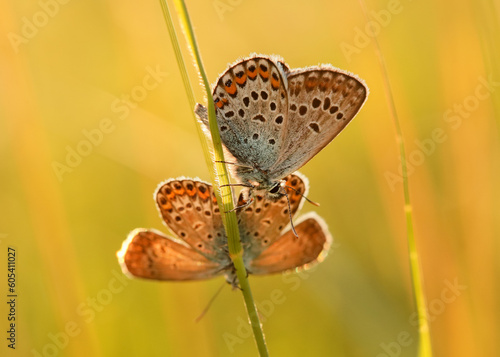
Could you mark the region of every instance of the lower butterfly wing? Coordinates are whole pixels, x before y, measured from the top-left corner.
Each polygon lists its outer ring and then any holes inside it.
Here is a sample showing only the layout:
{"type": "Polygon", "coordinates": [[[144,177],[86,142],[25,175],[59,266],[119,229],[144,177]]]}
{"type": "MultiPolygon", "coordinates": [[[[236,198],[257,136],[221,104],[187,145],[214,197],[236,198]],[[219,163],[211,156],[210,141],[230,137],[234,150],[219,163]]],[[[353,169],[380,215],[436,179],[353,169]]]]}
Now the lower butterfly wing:
{"type": "Polygon", "coordinates": [[[221,261],[229,259],[226,253],[227,247],[227,241],[221,215],[212,186],[197,179],[180,178],[167,180],[159,185],[154,195],[158,210],[164,222],[175,235],[189,245],[192,249],[205,256],[217,261],[221,261]]]}
{"type": "Polygon", "coordinates": [[[130,276],[147,279],[160,280],[171,280],[175,281],[207,279],[221,274],[224,267],[216,262],[212,261],[190,248],[178,243],[154,230],[136,229],[130,233],[128,237],[124,242],[121,249],[117,254],[118,259],[124,273],[130,276]]]}
{"type": "MultiPolygon", "coordinates": [[[[303,195],[307,195],[308,187],[307,179],[304,175],[297,173],[286,176],[284,189],[288,195],[275,199],[271,198],[267,196],[267,192],[262,190],[254,193],[254,203],[243,209],[237,211],[239,223],[241,241],[245,250],[245,256],[246,260],[251,260],[274,243],[281,235],[283,231],[290,223],[290,217],[294,217],[296,213],[303,204],[303,195]]],[[[238,206],[243,206],[246,202],[244,192],[239,195],[238,206]]]]}
{"type": "Polygon", "coordinates": [[[367,98],[368,89],[364,82],[352,74],[328,65],[323,65],[318,67],[311,67],[293,70],[288,75],[288,123],[284,144],[277,161],[270,175],[272,179],[278,179],[299,169],[338,135],[349,123],[359,111],[367,98]]]}
{"type": "Polygon", "coordinates": [[[268,274],[285,272],[300,268],[307,268],[322,261],[326,256],[331,245],[332,238],[324,222],[316,213],[311,213],[304,216],[300,224],[294,226],[300,238],[295,237],[292,231],[288,231],[258,256],[248,263],[247,270],[252,274],[268,274]]]}

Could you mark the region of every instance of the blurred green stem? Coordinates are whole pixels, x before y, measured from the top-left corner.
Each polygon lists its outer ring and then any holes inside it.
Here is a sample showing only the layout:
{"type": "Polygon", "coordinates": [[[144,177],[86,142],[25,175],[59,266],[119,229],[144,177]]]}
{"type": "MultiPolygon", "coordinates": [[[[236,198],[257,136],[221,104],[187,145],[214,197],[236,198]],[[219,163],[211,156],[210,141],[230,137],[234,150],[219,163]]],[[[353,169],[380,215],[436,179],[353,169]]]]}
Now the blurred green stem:
{"type": "MultiPolygon", "coordinates": [[[[183,56],[179,44],[176,33],[167,3],[166,1],[160,1],[167,26],[173,49],[176,56],[178,66],[183,82],[190,108],[194,108],[196,103],[193,90],[191,85],[183,56]]],[[[215,173],[213,169],[213,164],[206,137],[197,121],[194,111],[190,110],[192,114],[203,151],[206,163],[213,183],[215,180],[215,173]]]]}
{"type": "MultiPolygon", "coordinates": [[[[373,37],[375,45],[375,50],[380,66],[387,99],[390,112],[396,131],[396,135],[401,159],[405,204],[404,208],[407,230],[407,236],[410,266],[414,296],[416,304],[419,322],[419,342],[418,357],[432,357],[432,346],[430,336],[430,332],[426,306],[427,306],[423,282],[423,276],[420,267],[419,257],[415,239],[413,225],[412,206],[410,200],[407,166],[404,141],[391,88],[385,61],[379,44],[376,36],[373,37]]],[[[367,8],[364,0],[359,0],[366,22],[370,21],[367,8]]]]}
{"type": "MultiPolygon", "coordinates": [[[[234,206],[231,188],[228,186],[229,180],[227,169],[225,165],[221,141],[216,120],[214,104],[206,74],[202,62],[186,6],[183,0],[173,0],[182,24],[182,27],[204,85],[206,93],[209,123],[213,146],[215,163],[209,162],[209,170],[216,175],[213,177],[214,189],[220,209],[223,214],[223,218],[228,240],[228,248],[240,285],[260,356],[269,356],[262,328],[253,298],[243,260],[243,251],[241,246],[236,215],[233,210],[234,206]]],[[[181,55],[177,38],[174,29],[166,0],[160,0],[180,69],[191,105],[194,111],[194,96],[189,82],[185,65],[181,55]]]]}

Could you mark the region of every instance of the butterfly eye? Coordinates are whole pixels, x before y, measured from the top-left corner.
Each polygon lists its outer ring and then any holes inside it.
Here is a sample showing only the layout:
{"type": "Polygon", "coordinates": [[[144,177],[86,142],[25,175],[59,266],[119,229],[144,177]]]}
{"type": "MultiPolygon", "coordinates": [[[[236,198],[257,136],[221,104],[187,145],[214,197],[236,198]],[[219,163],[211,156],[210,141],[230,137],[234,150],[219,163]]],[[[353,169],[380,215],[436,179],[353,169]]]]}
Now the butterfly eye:
{"type": "Polygon", "coordinates": [[[270,193],[275,194],[279,192],[280,187],[280,183],[276,183],[269,191],[270,193]]]}

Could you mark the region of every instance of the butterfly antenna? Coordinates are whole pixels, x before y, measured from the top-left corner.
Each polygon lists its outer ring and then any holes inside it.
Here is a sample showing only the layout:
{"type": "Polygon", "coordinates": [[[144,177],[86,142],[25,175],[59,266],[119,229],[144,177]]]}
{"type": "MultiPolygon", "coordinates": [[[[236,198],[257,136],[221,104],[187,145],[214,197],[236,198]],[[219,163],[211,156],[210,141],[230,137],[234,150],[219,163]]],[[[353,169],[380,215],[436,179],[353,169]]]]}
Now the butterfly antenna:
{"type": "Polygon", "coordinates": [[[305,194],[300,193],[294,188],[290,186],[286,185],[283,186],[291,189],[307,200],[307,201],[315,206],[319,207],[320,205],[320,204],[311,200],[304,195],[305,194]]]}
{"type": "Polygon", "coordinates": [[[289,215],[290,219],[291,227],[294,234],[298,239],[299,237],[297,233],[296,233],[292,218],[291,207],[288,195],[285,191],[286,200],[287,199],[289,215]]]}
{"type": "Polygon", "coordinates": [[[209,309],[212,305],[216,298],[220,293],[226,284],[226,282],[224,282],[219,288],[209,301],[206,306],[201,313],[195,320],[196,324],[197,323],[205,316],[209,309]]]}

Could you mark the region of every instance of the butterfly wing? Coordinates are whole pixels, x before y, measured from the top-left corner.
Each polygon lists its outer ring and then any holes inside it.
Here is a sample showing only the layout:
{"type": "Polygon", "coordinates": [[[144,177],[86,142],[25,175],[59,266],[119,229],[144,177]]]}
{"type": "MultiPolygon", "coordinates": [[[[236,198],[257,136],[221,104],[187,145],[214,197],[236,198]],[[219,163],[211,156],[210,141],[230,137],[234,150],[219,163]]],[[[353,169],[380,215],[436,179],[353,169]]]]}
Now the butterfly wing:
{"type": "Polygon", "coordinates": [[[279,157],[270,174],[271,179],[278,179],[299,169],[337,136],[348,124],[358,112],[367,98],[368,89],[364,83],[354,75],[328,65],[292,70],[288,75],[288,123],[282,149],[279,153],[279,157]]]}
{"type": "Polygon", "coordinates": [[[274,57],[255,56],[237,62],[219,77],[213,91],[213,97],[216,109],[217,120],[221,138],[229,152],[235,157],[239,164],[264,171],[269,170],[276,160],[281,147],[286,127],[286,109],[288,105],[285,80],[284,79],[284,64],[274,57]]]}
{"type": "Polygon", "coordinates": [[[213,190],[211,185],[202,181],[181,178],[166,181],[158,187],[155,193],[155,199],[161,216],[170,230],[197,252],[212,260],[223,263],[231,261],[226,251],[227,242],[221,216],[213,190]]]}
{"type": "Polygon", "coordinates": [[[161,233],[153,230],[140,229],[136,229],[129,234],[128,238],[124,242],[121,249],[117,254],[122,270],[125,274],[140,278],[158,280],[194,280],[211,278],[222,273],[223,267],[219,264],[210,260],[189,247],[183,245],[174,241],[161,233]]]}
{"type": "Polygon", "coordinates": [[[294,226],[300,238],[295,237],[292,231],[288,231],[249,263],[248,269],[249,273],[256,274],[270,274],[291,271],[297,268],[307,268],[322,261],[327,254],[331,244],[332,238],[323,220],[313,212],[304,216],[299,224],[294,226]]]}
{"type": "MultiPolygon", "coordinates": [[[[303,195],[307,194],[308,187],[307,178],[299,173],[289,175],[285,179],[285,190],[287,191],[290,207],[288,206],[287,197],[284,196],[278,199],[272,199],[265,196],[266,192],[260,191],[255,193],[255,202],[244,209],[237,212],[240,230],[240,236],[244,249],[244,258],[247,262],[251,260],[274,243],[280,236],[283,231],[290,223],[290,211],[292,218],[300,208],[303,203],[303,195]]],[[[241,192],[237,206],[245,204],[245,193],[241,192]]]]}
{"type": "MultiPolygon", "coordinates": [[[[202,128],[205,134],[210,138],[211,138],[210,130],[209,129],[208,112],[207,108],[202,105],[197,103],[194,110],[199,122],[203,124],[202,128]]],[[[237,162],[238,160],[231,153],[227,148],[223,140],[222,142],[222,146],[224,154],[224,157],[227,162],[237,162]]],[[[239,178],[238,173],[238,165],[229,165],[228,168],[231,173],[233,177],[239,178]]]]}

